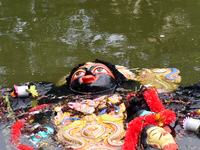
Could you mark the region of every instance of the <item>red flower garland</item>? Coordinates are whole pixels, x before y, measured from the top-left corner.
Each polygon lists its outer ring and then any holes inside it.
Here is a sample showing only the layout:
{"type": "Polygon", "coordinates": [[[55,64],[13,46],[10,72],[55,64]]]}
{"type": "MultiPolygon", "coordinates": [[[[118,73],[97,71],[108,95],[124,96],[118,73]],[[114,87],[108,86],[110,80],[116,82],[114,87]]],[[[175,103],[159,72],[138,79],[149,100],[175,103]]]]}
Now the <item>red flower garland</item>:
{"type": "Polygon", "coordinates": [[[17,143],[21,142],[20,141],[19,139],[20,135],[20,132],[23,127],[24,121],[20,120],[22,121],[16,121],[12,127],[11,130],[11,136],[12,134],[11,138],[11,142],[12,144],[17,143]]]}
{"type": "Polygon", "coordinates": [[[26,145],[20,144],[17,146],[19,150],[34,150],[34,148],[26,145]]]}
{"type": "Polygon", "coordinates": [[[12,127],[11,130],[11,143],[15,145],[16,145],[17,148],[21,150],[34,150],[34,148],[32,147],[27,146],[22,144],[20,144],[20,135],[21,129],[22,129],[25,122],[24,120],[19,120],[21,121],[16,121],[12,127]]]}
{"type": "Polygon", "coordinates": [[[144,98],[146,101],[149,107],[152,112],[160,112],[164,110],[165,110],[165,108],[162,103],[157,94],[157,90],[155,89],[147,89],[143,94],[144,98]]]}
{"type": "Polygon", "coordinates": [[[166,110],[162,104],[158,96],[157,97],[157,92],[153,89],[147,89],[143,94],[144,97],[147,103],[151,110],[152,111],[158,113],[145,116],[138,117],[133,120],[129,123],[128,128],[125,135],[125,139],[124,143],[122,147],[122,150],[135,150],[138,144],[138,139],[141,131],[148,125],[153,125],[158,126],[161,124],[162,126],[171,124],[173,122],[176,120],[176,116],[174,112],[170,110],[166,110]]]}

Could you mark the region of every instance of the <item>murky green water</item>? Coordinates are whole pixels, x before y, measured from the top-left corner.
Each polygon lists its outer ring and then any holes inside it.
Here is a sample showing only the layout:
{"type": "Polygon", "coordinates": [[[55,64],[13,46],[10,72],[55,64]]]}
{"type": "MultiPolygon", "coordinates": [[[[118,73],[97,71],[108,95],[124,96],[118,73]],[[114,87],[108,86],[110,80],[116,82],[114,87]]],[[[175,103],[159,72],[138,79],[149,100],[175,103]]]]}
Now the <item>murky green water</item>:
{"type": "Polygon", "coordinates": [[[189,85],[200,81],[200,58],[200,47],[199,43],[200,37],[200,1],[196,0],[170,0],[166,1],[160,0],[70,0],[29,0],[25,1],[9,0],[0,0],[0,85],[5,85],[11,87],[16,84],[32,81],[43,81],[56,82],[76,65],[83,62],[92,61],[97,58],[116,64],[125,66],[132,68],[177,67],[181,72],[182,80],[181,85],[189,85]]]}

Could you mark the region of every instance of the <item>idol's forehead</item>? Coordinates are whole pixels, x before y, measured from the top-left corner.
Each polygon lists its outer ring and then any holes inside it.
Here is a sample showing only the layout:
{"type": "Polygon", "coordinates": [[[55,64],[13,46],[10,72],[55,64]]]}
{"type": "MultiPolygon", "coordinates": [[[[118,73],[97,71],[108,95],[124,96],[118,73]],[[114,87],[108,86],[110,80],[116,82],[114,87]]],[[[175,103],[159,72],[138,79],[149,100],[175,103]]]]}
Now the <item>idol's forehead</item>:
{"type": "Polygon", "coordinates": [[[166,131],[162,128],[157,126],[152,126],[154,127],[149,127],[151,128],[147,129],[147,133],[153,133],[151,132],[156,131],[157,133],[157,131],[161,132],[165,132],[166,131]]]}
{"type": "Polygon", "coordinates": [[[82,66],[81,66],[76,70],[83,68],[85,68],[89,70],[91,68],[95,66],[102,66],[108,68],[107,66],[101,63],[100,63],[87,62],[82,66]]]}

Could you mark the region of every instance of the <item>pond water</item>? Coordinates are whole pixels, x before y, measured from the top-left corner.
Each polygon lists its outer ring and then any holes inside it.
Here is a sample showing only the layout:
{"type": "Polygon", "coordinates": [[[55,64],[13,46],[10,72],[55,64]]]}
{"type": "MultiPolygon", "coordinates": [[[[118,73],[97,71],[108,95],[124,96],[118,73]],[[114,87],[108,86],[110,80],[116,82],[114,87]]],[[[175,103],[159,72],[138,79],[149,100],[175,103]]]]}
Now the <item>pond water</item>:
{"type": "Polygon", "coordinates": [[[58,0],[31,0],[27,1],[7,0],[0,0],[0,21],[1,25],[0,30],[0,84],[11,87],[15,84],[24,83],[30,81],[41,81],[56,82],[64,75],[70,72],[71,69],[78,64],[88,61],[92,61],[97,58],[114,64],[123,65],[129,68],[152,68],[173,67],[177,68],[181,71],[182,81],[180,84],[186,86],[200,81],[200,67],[199,63],[200,51],[199,39],[200,27],[200,14],[199,10],[200,4],[199,0],[171,0],[167,1],[155,0],[147,0],[143,1],[139,0],[79,0],[72,1],[58,0]]]}
{"type": "MultiPolygon", "coordinates": [[[[0,86],[13,87],[13,85],[28,82],[44,81],[56,83],[60,78],[69,73],[72,68],[78,64],[88,61],[93,61],[97,58],[118,65],[122,65],[131,68],[160,68],[171,67],[178,68],[182,77],[182,81],[179,85],[186,86],[200,82],[200,10],[200,0],[143,0],[68,0],[29,0],[25,1],[9,0],[0,0],[0,86]]],[[[3,125],[0,130],[4,129],[3,125]]]]}

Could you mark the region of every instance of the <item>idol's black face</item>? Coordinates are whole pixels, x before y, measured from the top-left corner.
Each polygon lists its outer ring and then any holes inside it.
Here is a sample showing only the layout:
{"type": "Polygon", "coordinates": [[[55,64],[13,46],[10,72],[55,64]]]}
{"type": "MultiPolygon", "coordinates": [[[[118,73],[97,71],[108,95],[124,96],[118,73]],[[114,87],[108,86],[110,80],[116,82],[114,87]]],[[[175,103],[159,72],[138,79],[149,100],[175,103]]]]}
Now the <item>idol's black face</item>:
{"type": "MultiPolygon", "coordinates": [[[[103,93],[107,91],[114,91],[117,85],[115,78],[112,72],[108,67],[103,64],[99,63],[91,63],[89,62],[84,65],[80,67],[76,70],[72,76],[71,80],[70,85],[71,90],[78,93],[103,93]]],[[[105,94],[112,94],[109,92],[105,94]]]]}

